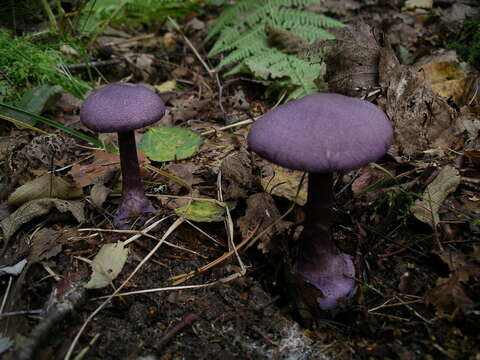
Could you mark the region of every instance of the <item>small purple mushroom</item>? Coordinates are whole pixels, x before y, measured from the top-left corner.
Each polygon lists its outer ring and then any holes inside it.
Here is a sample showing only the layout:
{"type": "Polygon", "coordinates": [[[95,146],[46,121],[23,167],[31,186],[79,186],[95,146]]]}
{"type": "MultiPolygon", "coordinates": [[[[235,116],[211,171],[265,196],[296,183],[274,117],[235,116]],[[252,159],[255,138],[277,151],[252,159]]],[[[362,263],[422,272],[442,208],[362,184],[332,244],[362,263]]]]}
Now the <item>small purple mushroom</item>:
{"type": "Polygon", "coordinates": [[[356,282],[347,276],[355,277],[355,268],[351,256],[340,252],[332,239],[330,230],[333,214],[332,209],[334,201],[333,186],[333,171],[353,169],[374,161],[383,156],[391,143],[393,133],[390,121],[384,112],[370,102],[337,94],[317,93],[282,105],[266,113],[252,125],[248,138],[249,147],[264,158],[287,168],[309,172],[308,197],[305,207],[306,217],[300,240],[299,253],[293,268],[293,272],[322,292],[323,297],[316,298],[319,308],[323,310],[332,310],[336,308],[338,299],[352,296],[356,289],[356,282]]]}
{"type": "Polygon", "coordinates": [[[90,129],[99,132],[118,132],[118,139],[122,176],[122,190],[123,194],[122,201],[114,215],[114,225],[120,229],[128,228],[131,220],[140,216],[142,221],[147,214],[153,214],[156,210],[145,195],[140,176],[140,171],[137,154],[134,130],[151,124],[161,119],[165,111],[165,107],[159,96],[154,92],[143,86],[127,83],[112,83],[91,93],[83,103],[80,110],[80,120],[90,129]]]}

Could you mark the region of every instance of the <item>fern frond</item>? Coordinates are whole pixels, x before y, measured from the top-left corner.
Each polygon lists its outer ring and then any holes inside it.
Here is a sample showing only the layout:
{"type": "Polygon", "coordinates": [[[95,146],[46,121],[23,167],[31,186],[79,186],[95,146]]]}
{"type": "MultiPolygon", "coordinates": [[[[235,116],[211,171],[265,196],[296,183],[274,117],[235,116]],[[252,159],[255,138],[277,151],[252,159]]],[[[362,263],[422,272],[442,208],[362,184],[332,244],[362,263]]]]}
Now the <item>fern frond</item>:
{"type": "MultiPolygon", "coordinates": [[[[243,34],[232,28],[228,29],[228,31],[223,31],[221,38],[219,38],[215,45],[210,51],[208,55],[210,56],[215,55],[222,52],[231,50],[237,47],[249,47],[254,46],[264,37],[263,32],[264,34],[263,24],[259,24],[244,33],[243,34]]],[[[265,40],[264,46],[267,45],[265,40]]]]}
{"type": "Polygon", "coordinates": [[[270,0],[273,5],[277,7],[284,6],[305,7],[312,4],[316,4],[323,3],[323,0],[274,0],[270,0]]]}
{"type": "Polygon", "coordinates": [[[344,25],[340,22],[334,19],[311,12],[309,12],[297,9],[285,8],[280,8],[275,14],[275,19],[278,23],[280,25],[286,26],[288,30],[295,29],[299,25],[304,25],[315,26],[323,28],[334,27],[343,27],[344,25]]]}
{"type": "Polygon", "coordinates": [[[303,25],[301,26],[297,26],[295,29],[295,33],[300,36],[308,40],[309,43],[313,43],[315,40],[319,39],[330,40],[335,38],[335,36],[329,32],[321,28],[315,26],[303,25]]]}
{"type": "Polygon", "coordinates": [[[277,49],[273,48],[265,48],[265,49],[246,60],[245,63],[254,74],[260,78],[265,80],[270,78],[273,79],[290,76],[289,75],[288,61],[286,59],[289,55],[285,54],[277,49]]]}
{"type": "Polygon", "coordinates": [[[210,30],[205,40],[208,41],[214,36],[228,28],[227,26],[233,23],[239,23],[239,14],[244,15],[247,11],[251,11],[253,8],[258,7],[258,0],[244,0],[242,1],[237,1],[234,5],[223,11],[210,30]]]}
{"type": "Polygon", "coordinates": [[[207,40],[216,35],[221,34],[210,51],[209,56],[215,55],[227,51],[231,52],[219,63],[220,67],[234,63],[239,63],[225,75],[230,75],[246,70],[251,72],[257,77],[263,80],[275,80],[276,85],[291,90],[290,97],[299,97],[319,90],[315,83],[320,75],[324,65],[320,61],[313,62],[301,58],[297,55],[285,53],[278,49],[270,46],[267,40],[266,27],[286,30],[300,38],[305,38],[311,43],[318,39],[330,39],[334,38],[325,28],[344,26],[340,22],[334,19],[314,13],[302,10],[306,5],[322,3],[324,0],[237,0],[236,4],[222,14],[210,31],[207,40]]]}
{"type": "Polygon", "coordinates": [[[266,39],[260,37],[258,38],[252,40],[254,41],[249,41],[249,46],[245,46],[239,47],[233,51],[228,55],[220,62],[219,67],[222,67],[229,64],[242,61],[247,58],[262,51],[265,47],[266,43],[266,39]]]}

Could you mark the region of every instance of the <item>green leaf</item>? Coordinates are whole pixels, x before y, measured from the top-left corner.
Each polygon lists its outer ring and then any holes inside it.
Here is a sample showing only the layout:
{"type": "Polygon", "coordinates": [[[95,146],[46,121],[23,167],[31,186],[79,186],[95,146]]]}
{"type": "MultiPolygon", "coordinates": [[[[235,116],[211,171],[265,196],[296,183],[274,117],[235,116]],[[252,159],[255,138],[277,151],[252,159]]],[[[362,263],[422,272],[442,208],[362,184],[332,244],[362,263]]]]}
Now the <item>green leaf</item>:
{"type": "MultiPolygon", "coordinates": [[[[28,90],[23,96],[20,102],[17,106],[32,114],[40,115],[41,114],[57,102],[61,95],[61,87],[57,85],[53,86],[47,85],[39,85],[41,86],[36,86],[28,90]]],[[[6,109],[0,109],[0,113],[12,117],[14,117],[18,120],[26,123],[33,126],[38,121],[34,118],[25,114],[16,114],[15,111],[6,109]]]]}
{"type": "Polygon", "coordinates": [[[191,204],[184,206],[175,209],[176,214],[180,216],[184,216],[186,219],[197,222],[215,222],[222,221],[224,217],[225,209],[221,206],[216,203],[211,201],[200,200],[196,200],[191,202],[191,204]]]}
{"type": "Polygon", "coordinates": [[[189,130],[167,127],[151,127],[144,135],[138,147],[150,160],[161,162],[184,159],[193,156],[197,151],[202,142],[201,136],[189,130]]]}

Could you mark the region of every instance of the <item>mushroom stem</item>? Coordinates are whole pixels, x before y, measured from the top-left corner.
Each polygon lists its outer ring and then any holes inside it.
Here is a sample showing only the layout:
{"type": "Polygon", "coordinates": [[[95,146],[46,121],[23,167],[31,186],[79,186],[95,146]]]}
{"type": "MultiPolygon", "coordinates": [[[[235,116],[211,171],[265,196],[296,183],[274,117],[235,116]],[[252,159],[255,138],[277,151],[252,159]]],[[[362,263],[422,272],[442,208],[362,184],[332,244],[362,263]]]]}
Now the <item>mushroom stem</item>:
{"type": "Polygon", "coordinates": [[[155,211],[154,207],[145,195],[143,186],[140,175],[140,170],[137,153],[134,131],[125,131],[123,132],[118,132],[118,138],[122,176],[122,203],[116,211],[114,217],[114,225],[121,229],[128,228],[129,220],[143,214],[154,213],[155,211]]]}
{"type": "Polygon", "coordinates": [[[142,193],[144,191],[140,176],[140,170],[136,148],[136,144],[134,131],[125,131],[123,132],[118,132],[118,138],[122,176],[122,189],[124,197],[128,193],[140,189],[142,193]]]}
{"type": "Polygon", "coordinates": [[[338,252],[336,247],[331,238],[330,228],[333,218],[333,206],[334,202],[333,185],[333,173],[309,173],[308,194],[307,202],[305,207],[306,213],[306,218],[304,222],[304,227],[303,234],[305,239],[315,239],[315,241],[303,241],[303,256],[307,258],[315,258],[317,253],[322,252],[338,252]]]}
{"type": "Polygon", "coordinates": [[[347,297],[355,291],[355,281],[343,275],[354,276],[355,270],[351,257],[339,251],[332,238],[330,228],[333,218],[333,205],[334,201],[333,188],[333,173],[309,173],[308,196],[306,206],[306,218],[304,224],[304,229],[301,235],[299,253],[292,271],[302,275],[304,279],[322,292],[323,296],[316,299],[321,309],[326,310],[335,309],[337,298],[347,297]]]}

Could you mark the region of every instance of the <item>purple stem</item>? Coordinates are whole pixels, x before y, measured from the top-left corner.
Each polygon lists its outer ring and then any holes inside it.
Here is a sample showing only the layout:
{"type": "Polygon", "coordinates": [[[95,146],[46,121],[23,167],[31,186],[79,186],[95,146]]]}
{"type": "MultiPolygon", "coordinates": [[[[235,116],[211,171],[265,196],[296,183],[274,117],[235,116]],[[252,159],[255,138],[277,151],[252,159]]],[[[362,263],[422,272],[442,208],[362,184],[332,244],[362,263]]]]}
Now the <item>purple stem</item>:
{"type": "Polygon", "coordinates": [[[308,197],[305,208],[306,214],[303,231],[300,238],[300,247],[298,256],[293,271],[303,276],[306,281],[313,285],[323,293],[323,297],[316,298],[321,309],[326,310],[334,309],[337,305],[337,299],[350,296],[355,290],[355,282],[343,275],[355,276],[355,269],[351,257],[339,251],[332,238],[330,229],[333,218],[333,206],[334,202],[333,185],[333,173],[309,173],[308,197]]]}
{"type": "Polygon", "coordinates": [[[132,219],[142,215],[155,212],[154,207],[145,195],[143,185],[141,181],[139,164],[137,154],[134,131],[126,131],[124,132],[118,132],[118,138],[122,176],[122,203],[116,211],[114,217],[114,225],[120,229],[129,228],[128,224],[132,219]]]}
{"type": "Polygon", "coordinates": [[[302,268],[318,268],[318,258],[325,256],[326,253],[333,254],[340,253],[332,240],[330,229],[333,217],[333,213],[332,209],[334,201],[333,188],[333,177],[332,173],[309,173],[308,194],[307,202],[305,206],[306,216],[304,223],[304,229],[302,233],[299,256],[297,262],[301,264],[302,268]]]}

